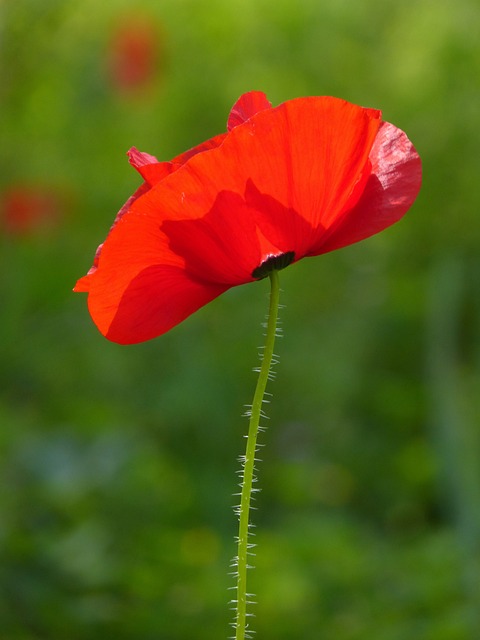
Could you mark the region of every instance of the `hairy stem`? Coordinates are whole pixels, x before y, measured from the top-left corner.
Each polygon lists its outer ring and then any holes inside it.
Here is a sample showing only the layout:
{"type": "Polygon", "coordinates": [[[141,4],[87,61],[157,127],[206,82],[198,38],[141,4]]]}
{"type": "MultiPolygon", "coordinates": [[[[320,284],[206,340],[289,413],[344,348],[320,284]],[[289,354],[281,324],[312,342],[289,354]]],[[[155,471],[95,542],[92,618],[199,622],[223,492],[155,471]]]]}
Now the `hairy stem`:
{"type": "Polygon", "coordinates": [[[279,279],[277,270],[272,270],[269,274],[271,286],[268,319],[266,327],[266,340],[262,356],[262,360],[250,414],[246,451],[242,467],[241,476],[242,480],[240,505],[238,509],[239,523],[238,546],[238,554],[236,560],[237,574],[236,599],[236,612],[235,625],[236,633],[235,640],[244,640],[250,637],[247,619],[249,615],[247,611],[250,595],[247,591],[247,571],[250,567],[248,561],[253,545],[249,544],[250,516],[252,494],[255,490],[253,486],[256,480],[254,475],[255,469],[255,457],[257,449],[257,441],[266,387],[270,376],[274,353],[274,346],[277,329],[277,323],[279,304],[279,279]]]}

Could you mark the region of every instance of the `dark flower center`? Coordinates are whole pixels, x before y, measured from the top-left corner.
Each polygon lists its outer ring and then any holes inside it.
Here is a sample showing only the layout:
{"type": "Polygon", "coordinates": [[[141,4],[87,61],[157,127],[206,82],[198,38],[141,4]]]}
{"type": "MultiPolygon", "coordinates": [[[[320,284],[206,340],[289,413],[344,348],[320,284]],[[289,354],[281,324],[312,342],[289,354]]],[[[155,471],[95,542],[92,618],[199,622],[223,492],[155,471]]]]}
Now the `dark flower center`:
{"type": "Polygon", "coordinates": [[[252,272],[252,277],[256,279],[261,279],[267,276],[271,271],[283,269],[292,263],[295,257],[295,253],[292,250],[275,256],[271,256],[265,260],[257,267],[252,272]]]}

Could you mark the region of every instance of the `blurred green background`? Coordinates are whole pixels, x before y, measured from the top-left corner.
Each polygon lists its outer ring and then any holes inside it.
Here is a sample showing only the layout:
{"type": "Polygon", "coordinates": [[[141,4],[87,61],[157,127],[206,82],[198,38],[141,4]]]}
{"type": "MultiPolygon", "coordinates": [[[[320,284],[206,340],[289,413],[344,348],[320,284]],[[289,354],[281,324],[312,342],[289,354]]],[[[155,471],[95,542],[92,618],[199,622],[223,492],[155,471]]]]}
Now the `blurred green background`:
{"type": "Polygon", "coordinates": [[[262,640],[477,640],[480,636],[480,265],[479,254],[480,6],[476,0],[324,0],[108,0],[4,0],[0,5],[0,298],[0,581],[0,639],[5,640],[180,640],[224,638],[229,634],[229,563],[234,550],[237,457],[244,449],[243,404],[251,402],[269,283],[233,289],[158,340],[124,348],[104,340],[89,319],[84,295],[70,293],[76,279],[85,273],[117,210],[142,181],[124,157],[132,144],[164,160],[225,129],[228,110],[242,92],[263,89],[274,104],[300,95],[333,95],[383,110],[385,118],[408,132],[424,162],[424,186],[415,206],[400,224],[368,241],[292,267],[282,273],[284,338],[276,347],[281,355],[260,470],[257,528],[258,555],[250,589],[257,594],[255,629],[262,640]]]}

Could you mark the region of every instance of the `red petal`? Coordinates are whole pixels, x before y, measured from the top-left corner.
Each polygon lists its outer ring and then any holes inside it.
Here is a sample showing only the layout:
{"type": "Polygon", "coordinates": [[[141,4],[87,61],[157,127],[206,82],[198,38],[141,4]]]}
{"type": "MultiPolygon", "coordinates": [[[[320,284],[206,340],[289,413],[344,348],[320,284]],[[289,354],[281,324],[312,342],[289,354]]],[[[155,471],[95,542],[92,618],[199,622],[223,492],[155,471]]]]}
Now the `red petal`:
{"type": "Polygon", "coordinates": [[[160,230],[157,221],[148,216],[128,215],[112,230],[104,244],[98,263],[98,269],[89,277],[88,288],[89,293],[88,304],[91,316],[100,331],[110,340],[123,344],[131,344],[151,339],[169,330],[199,308],[225,291],[229,286],[204,283],[190,276],[184,269],[184,261],[169,249],[168,240],[160,230]]]}
{"type": "Polygon", "coordinates": [[[138,170],[141,167],[146,165],[155,164],[159,162],[156,157],[150,154],[140,151],[133,146],[127,153],[128,158],[131,165],[138,170]]]}
{"type": "Polygon", "coordinates": [[[87,274],[79,279],[77,281],[73,289],[73,292],[88,292],[90,288],[91,276],[96,270],[98,266],[93,265],[87,274]]]}
{"type": "Polygon", "coordinates": [[[160,162],[153,156],[147,153],[141,152],[133,146],[127,153],[131,165],[137,170],[150,187],[166,178],[165,177],[169,175],[179,167],[171,162],[160,162]]]}
{"type": "MultiPolygon", "coordinates": [[[[298,260],[318,241],[318,234],[333,225],[354,197],[358,200],[358,184],[367,178],[371,170],[369,156],[380,122],[380,113],[353,105],[342,100],[328,98],[302,98],[285,103],[276,108],[259,112],[242,125],[232,129],[221,146],[208,153],[198,154],[163,182],[155,186],[148,194],[149,208],[163,212],[158,214],[162,219],[196,219],[205,216],[212,208],[219,193],[225,191],[236,193],[246,200],[261,234],[281,251],[294,251],[298,260]]],[[[224,240],[227,244],[234,240],[231,232],[224,240]]]]}
{"type": "Polygon", "coordinates": [[[162,229],[168,237],[170,249],[185,258],[185,265],[189,272],[206,281],[224,284],[231,286],[245,283],[253,279],[251,274],[261,260],[260,242],[255,221],[255,212],[251,210],[240,195],[222,190],[218,195],[209,211],[203,217],[193,220],[167,220],[162,225],[162,229]]]}
{"type": "Polygon", "coordinates": [[[112,299],[107,288],[103,292],[99,285],[89,295],[88,304],[91,315],[100,330],[109,340],[122,344],[133,344],[154,338],[170,330],[200,308],[230,288],[205,284],[194,280],[181,268],[165,265],[153,265],[146,268],[132,279],[120,297],[112,299]],[[106,305],[113,302],[115,313],[106,305]]]}
{"type": "MultiPolygon", "coordinates": [[[[207,141],[176,158],[171,162],[159,162],[155,156],[144,152],[140,152],[137,148],[133,147],[127,152],[130,164],[138,171],[145,181],[130,198],[126,201],[117,214],[111,228],[111,230],[130,208],[140,195],[144,194],[155,184],[159,183],[176,170],[190,157],[204,150],[215,148],[222,141],[226,134],[207,140],[207,141]]],[[[75,292],[84,292],[89,290],[90,277],[97,269],[99,257],[103,247],[103,243],[98,246],[95,255],[93,265],[85,276],[78,280],[73,290],[75,292]]]]}
{"type": "Polygon", "coordinates": [[[243,123],[260,111],[273,108],[271,104],[264,93],[259,91],[252,91],[242,95],[233,106],[229,115],[227,126],[227,130],[230,131],[237,126],[243,123]]]}
{"type": "Polygon", "coordinates": [[[412,205],[416,198],[420,189],[422,178],[421,160],[417,152],[405,133],[390,123],[382,122],[370,154],[372,173],[358,202],[339,223],[312,251],[311,255],[316,255],[337,249],[352,244],[375,234],[398,221],[412,205]]]}
{"type": "Polygon", "coordinates": [[[192,157],[198,154],[214,149],[222,144],[227,135],[228,134],[223,133],[211,138],[210,139],[175,157],[172,162],[178,165],[182,165],[183,164],[192,157]]]}
{"type": "Polygon", "coordinates": [[[153,156],[147,153],[138,151],[134,146],[127,153],[130,163],[142,176],[147,183],[151,186],[161,181],[166,177],[175,171],[193,156],[215,148],[221,145],[227,134],[219,134],[177,156],[168,162],[160,162],[153,156]]]}
{"type": "MultiPolygon", "coordinates": [[[[104,243],[101,243],[97,248],[94,258],[93,264],[86,275],[79,279],[73,289],[74,292],[86,292],[90,290],[90,284],[91,276],[97,271],[100,256],[103,249],[104,243]]],[[[125,203],[118,212],[110,229],[110,232],[128,211],[133,203],[142,195],[147,192],[150,188],[147,183],[143,183],[129,199],[125,203]]]]}
{"type": "Polygon", "coordinates": [[[234,129],[222,148],[224,154],[230,153],[235,164],[243,163],[241,169],[261,193],[271,196],[285,207],[295,210],[312,228],[311,236],[302,238],[291,228],[295,223],[294,219],[290,221],[290,228],[278,228],[275,219],[269,218],[269,233],[297,236],[296,242],[301,240],[300,245],[291,249],[303,255],[315,239],[316,229],[330,228],[352,195],[357,184],[369,170],[368,156],[373,144],[380,122],[380,113],[365,109],[335,98],[324,97],[320,98],[302,98],[290,101],[272,110],[260,112],[243,126],[234,129]],[[241,149],[241,158],[237,155],[241,149]]]}

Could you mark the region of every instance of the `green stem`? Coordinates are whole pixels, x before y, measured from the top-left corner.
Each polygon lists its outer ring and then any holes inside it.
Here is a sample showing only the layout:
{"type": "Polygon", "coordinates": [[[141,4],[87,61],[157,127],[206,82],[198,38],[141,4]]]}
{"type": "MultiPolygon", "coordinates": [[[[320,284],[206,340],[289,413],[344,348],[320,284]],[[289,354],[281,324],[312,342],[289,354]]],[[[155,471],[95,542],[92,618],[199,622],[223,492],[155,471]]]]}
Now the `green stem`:
{"type": "Polygon", "coordinates": [[[240,505],[238,511],[239,518],[238,555],[236,560],[237,572],[237,585],[236,614],[235,624],[236,632],[235,640],[243,640],[248,637],[247,609],[249,595],[247,591],[247,580],[248,560],[253,545],[249,544],[250,514],[253,486],[256,480],[254,476],[255,466],[255,456],[257,448],[257,439],[265,392],[271,370],[276,333],[279,304],[279,279],[277,270],[272,270],[269,275],[271,286],[268,319],[266,330],[266,340],[250,415],[245,457],[243,461],[240,505]]]}

